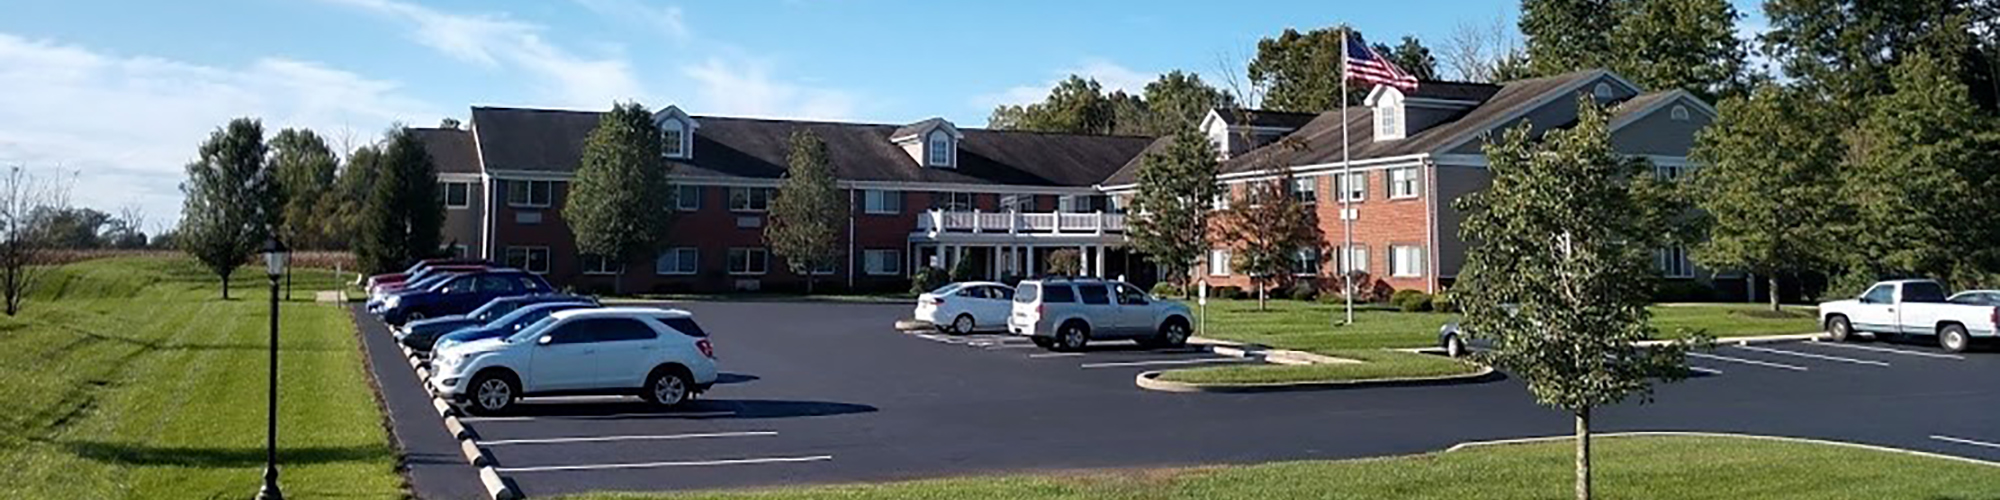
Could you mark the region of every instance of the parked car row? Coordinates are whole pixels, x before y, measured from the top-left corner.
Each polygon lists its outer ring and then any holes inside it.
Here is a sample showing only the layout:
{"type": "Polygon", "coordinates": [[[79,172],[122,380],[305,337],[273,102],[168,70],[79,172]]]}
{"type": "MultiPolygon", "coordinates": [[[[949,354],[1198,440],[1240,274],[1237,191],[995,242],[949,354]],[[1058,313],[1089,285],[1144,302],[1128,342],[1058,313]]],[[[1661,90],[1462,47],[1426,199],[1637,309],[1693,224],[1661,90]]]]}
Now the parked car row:
{"type": "Polygon", "coordinates": [[[1854,299],[1827,302],[1819,306],[1820,323],[1834,340],[1843,341],[1859,339],[1858,333],[1885,336],[1933,337],[1942,349],[1954,352],[1966,351],[1976,342],[2000,339],[2000,291],[1988,290],[1965,291],[1947,296],[1946,288],[1934,280],[1916,280],[1879,281],[1854,299]]]}
{"type": "MultiPolygon", "coordinates": [[[[402,277],[413,282],[403,289],[383,292],[379,301],[372,300],[367,309],[388,324],[399,342],[414,351],[428,354],[432,372],[425,384],[436,393],[478,414],[503,414],[525,397],[583,394],[635,395],[660,406],[680,406],[712,387],[717,378],[714,348],[705,332],[687,311],[646,307],[604,307],[595,298],[556,294],[540,276],[514,269],[491,267],[457,270],[455,264],[419,265],[402,277]]],[[[388,283],[390,277],[371,283],[388,283]]]]}
{"type": "Polygon", "coordinates": [[[1035,345],[1052,350],[1080,350],[1094,340],[1132,340],[1147,347],[1180,347],[1192,335],[1192,314],[1185,304],[1151,295],[1126,282],[1093,278],[1056,278],[1024,281],[1013,287],[993,282],[952,283],[919,296],[914,313],[917,320],[930,323],[947,332],[970,333],[980,329],[1001,329],[1011,334],[1030,337],[1035,345]]]}

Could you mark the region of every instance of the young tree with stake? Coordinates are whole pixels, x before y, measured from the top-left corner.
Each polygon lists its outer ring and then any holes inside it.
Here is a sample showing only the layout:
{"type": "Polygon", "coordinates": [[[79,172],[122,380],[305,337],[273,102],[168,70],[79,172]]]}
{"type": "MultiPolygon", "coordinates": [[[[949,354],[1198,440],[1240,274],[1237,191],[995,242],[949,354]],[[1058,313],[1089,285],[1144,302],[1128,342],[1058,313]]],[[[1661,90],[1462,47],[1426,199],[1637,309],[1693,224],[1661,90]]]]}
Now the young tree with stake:
{"type": "Polygon", "coordinates": [[[1196,129],[1182,126],[1172,135],[1167,149],[1146,155],[1137,173],[1138,191],[1133,198],[1130,211],[1135,214],[1130,223],[1129,236],[1135,248],[1145,253],[1148,259],[1161,267],[1170,281],[1181,290],[1188,290],[1191,269],[1210,247],[1205,235],[1209,222],[1210,201],[1219,193],[1216,178],[1218,168],[1213,143],[1196,129]]]}
{"type": "Polygon", "coordinates": [[[200,146],[198,159],[185,167],[189,178],[180,186],[185,196],[182,220],[175,240],[182,249],[197,259],[222,281],[222,298],[229,299],[229,277],[258,249],[273,226],[278,209],[277,176],[267,168],[268,149],[264,141],[261,121],[248,118],[239,118],[218,129],[200,146]]]}
{"type": "Polygon", "coordinates": [[[673,195],[664,158],[665,144],[661,131],[651,112],[638,103],[622,103],[601,117],[597,126],[586,139],[583,155],[562,212],[574,235],[579,252],[615,263],[627,262],[655,253],[664,243],[673,215],[673,195]]]}
{"type": "Polygon", "coordinates": [[[1490,188],[1460,198],[1455,205],[1467,215],[1461,234],[1472,246],[1454,291],[1464,311],[1463,327],[1468,334],[1493,341],[1494,348],[1478,358],[1525,380],[1538,402],[1573,414],[1576,434],[1575,491],[1578,500],[1590,498],[1590,421],[1593,409],[1634,397],[1649,399],[1653,380],[1676,380],[1685,376],[1684,355],[1689,347],[1705,341],[1703,334],[1663,346],[1643,347],[1636,342],[1655,338],[1647,307],[1654,278],[1652,251],[1659,240],[1654,197],[1645,193],[1652,178],[1637,161],[1621,157],[1611,150],[1606,112],[1587,96],[1578,96],[1578,122],[1572,129],[1551,131],[1539,141],[1533,139],[1528,125],[1517,126],[1486,147],[1485,155],[1494,177],[1490,188]]]}
{"type": "Polygon", "coordinates": [[[793,272],[806,278],[806,293],[812,294],[817,277],[814,271],[838,261],[841,257],[839,232],[848,208],[835,183],[826,143],[815,133],[809,130],[799,130],[790,136],[789,168],[770,207],[770,223],[766,226],[765,236],[773,251],[787,262],[793,272]]]}

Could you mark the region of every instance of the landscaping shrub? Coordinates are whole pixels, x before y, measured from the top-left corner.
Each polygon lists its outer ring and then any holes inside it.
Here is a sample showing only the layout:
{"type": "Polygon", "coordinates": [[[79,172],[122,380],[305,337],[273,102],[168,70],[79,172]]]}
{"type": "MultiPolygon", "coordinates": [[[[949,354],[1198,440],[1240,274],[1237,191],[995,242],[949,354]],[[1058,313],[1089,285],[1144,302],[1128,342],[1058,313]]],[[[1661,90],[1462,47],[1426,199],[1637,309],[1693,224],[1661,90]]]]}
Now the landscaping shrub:
{"type": "Polygon", "coordinates": [[[1447,291],[1436,294],[1431,298],[1430,309],[1437,312],[1441,312],[1456,313],[1460,312],[1454,299],[1451,293],[1447,291]]]}
{"type": "Polygon", "coordinates": [[[1290,287],[1286,293],[1289,298],[1300,301],[1313,301],[1318,295],[1318,291],[1316,287],[1308,282],[1300,282],[1290,287]]]}
{"type": "Polygon", "coordinates": [[[1316,297],[1316,301],[1320,303],[1331,304],[1340,304],[1345,302],[1345,297],[1338,289],[1339,285],[1337,284],[1333,287],[1322,292],[1316,297]]]}
{"type": "Polygon", "coordinates": [[[1654,302],[1666,303],[1683,302],[1711,302],[1716,299],[1717,291],[1712,287],[1696,281],[1688,280],[1665,280],[1660,282],[1653,295],[1654,302]]]}
{"type": "Polygon", "coordinates": [[[969,258],[961,259],[951,267],[948,278],[950,282],[961,282],[973,280],[978,271],[974,264],[973,260],[969,258]]]}
{"type": "Polygon", "coordinates": [[[912,279],[910,293],[915,294],[927,293],[949,283],[949,277],[944,270],[936,267],[924,267],[912,279]]]}
{"type": "Polygon", "coordinates": [[[1169,282],[1159,282],[1154,285],[1150,291],[1154,296],[1167,297],[1180,296],[1184,294],[1180,288],[1169,282]]]}
{"type": "Polygon", "coordinates": [[[1418,312],[1431,310],[1431,296],[1420,291],[1407,289],[1396,291],[1390,298],[1390,304],[1405,312],[1418,312]]]}
{"type": "Polygon", "coordinates": [[[1233,286],[1220,286],[1211,288],[1211,296],[1220,299],[1239,299],[1244,298],[1244,292],[1241,287],[1233,286]]]}

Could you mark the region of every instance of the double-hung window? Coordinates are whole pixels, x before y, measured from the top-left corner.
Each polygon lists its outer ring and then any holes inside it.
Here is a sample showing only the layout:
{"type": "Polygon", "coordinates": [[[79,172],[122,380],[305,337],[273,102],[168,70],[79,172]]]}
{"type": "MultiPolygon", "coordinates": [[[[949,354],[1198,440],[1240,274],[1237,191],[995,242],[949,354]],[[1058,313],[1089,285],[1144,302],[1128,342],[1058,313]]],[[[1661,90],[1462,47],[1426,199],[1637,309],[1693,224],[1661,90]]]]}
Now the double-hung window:
{"type": "Polygon", "coordinates": [[[774,192],[774,188],[750,187],[730,187],[729,194],[730,210],[740,212],[762,212],[768,210],[770,200],[774,192]]]}
{"type": "Polygon", "coordinates": [[[1414,167],[1388,169],[1389,179],[1389,197],[1393,199],[1414,197],[1418,195],[1418,169],[1414,167]]]}
{"type": "Polygon", "coordinates": [[[584,274],[603,275],[615,275],[624,273],[624,264],[599,255],[589,254],[579,255],[580,266],[584,274]]]}
{"type": "Polygon", "coordinates": [[[1367,182],[1368,174],[1364,172],[1355,173],[1335,176],[1338,185],[1337,189],[1344,198],[1344,201],[1357,202],[1365,199],[1368,187],[1367,182]]]}
{"type": "Polygon", "coordinates": [[[1293,179],[1290,192],[1294,198],[1302,204],[1311,205],[1316,204],[1317,200],[1317,180],[1313,177],[1300,178],[1293,179]]]}
{"type": "Polygon", "coordinates": [[[1424,253],[1422,247],[1414,246],[1391,246],[1391,277],[1419,277],[1423,275],[1424,269],[1424,253]]]}
{"type": "Polygon", "coordinates": [[[549,272],[549,265],[550,251],[548,247],[507,247],[504,251],[504,259],[507,266],[524,270],[538,274],[545,274],[549,272]]]}
{"type": "Polygon", "coordinates": [[[971,211],[974,207],[974,194],[965,192],[935,192],[932,198],[932,208],[948,211],[971,211]]]}
{"type": "Polygon", "coordinates": [[[1298,276],[1314,276],[1319,273],[1320,265],[1320,253],[1318,248],[1312,247],[1305,247],[1295,251],[1293,255],[1293,273],[1298,276]]]}
{"type": "Polygon", "coordinates": [[[702,203],[702,198],[704,191],[703,187],[698,185],[676,185],[675,198],[676,210],[684,212],[694,212],[700,210],[702,203]]]}
{"type": "Polygon", "coordinates": [[[1346,248],[1344,252],[1344,257],[1340,265],[1343,272],[1350,273],[1365,273],[1369,272],[1369,252],[1367,246],[1363,245],[1354,245],[1346,248]]]}
{"type": "Polygon", "coordinates": [[[1686,247],[1674,246],[1659,249],[1655,251],[1656,261],[1656,269],[1661,272],[1662,276],[1668,278],[1691,278],[1695,275],[1692,263],[1688,257],[1686,247]]]}
{"type": "Polygon", "coordinates": [[[676,120],[667,120],[661,123],[661,134],[663,145],[663,155],[669,158],[687,158],[687,141],[686,126],[682,121],[676,120]]]}
{"type": "Polygon", "coordinates": [[[1211,249],[1207,261],[1208,269],[1210,276],[1228,276],[1231,272],[1230,251],[1226,249],[1211,249]]]}
{"type": "Polygon", "coordinates": [[[760,275],[768,273],[768,252],[765,248],[751,247],[741,247],[737,248],[730,248],[728,252],[728,272],[733,275],[760,275]]]}
{"type": "Polygon", "coordinates": [[[465,182],[450,181],[439,183],[439,194],[445,207],[449,209],[464,209],[469,207],[469,202],[471,183],[465,182]]]}
{"type": "Polygon", "coordinates": [[[699,268],[699,252],[697,248],[691,247],[678,247],[669,249],[661,254],[656,261],[656,273],[662,275],[691,275],[696,274],[699,268]]]}
{"type": "Polygon", "coordinates": [[[901,191],[879,190],[863,190],[863,197],[864,212],[868,214],[881,215],[890,215],[899,214],[902,210],[902,195],[901,191]]]}
{"type": "Polygon", "coordinates": [[[901,274],[901,256],[900,251],[892,249],[870,249],[863,252],[863,262],[865,274],[877,276],[891,276],[901,274]]]}
{"type": "Polygon", "coordinates": [[[506,181],[508,188],[507,198],[509,206],[524,207],[549,207],[552,202],[553,181],[514,180],[506,181]]]}

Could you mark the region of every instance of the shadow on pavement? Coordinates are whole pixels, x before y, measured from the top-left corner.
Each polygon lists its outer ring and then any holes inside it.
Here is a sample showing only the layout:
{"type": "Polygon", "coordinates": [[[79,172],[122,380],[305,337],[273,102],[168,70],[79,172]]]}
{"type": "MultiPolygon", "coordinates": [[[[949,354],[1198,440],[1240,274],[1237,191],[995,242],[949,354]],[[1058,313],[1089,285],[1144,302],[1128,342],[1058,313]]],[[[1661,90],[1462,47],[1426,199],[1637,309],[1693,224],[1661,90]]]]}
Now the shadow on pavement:
{"type": "Polygon", "coordinates": [[[718,373],[717,379],[714,383],[718,385],[744,383],[759,380],[762,378],[755,375],[732,373],[718,373]]]}

